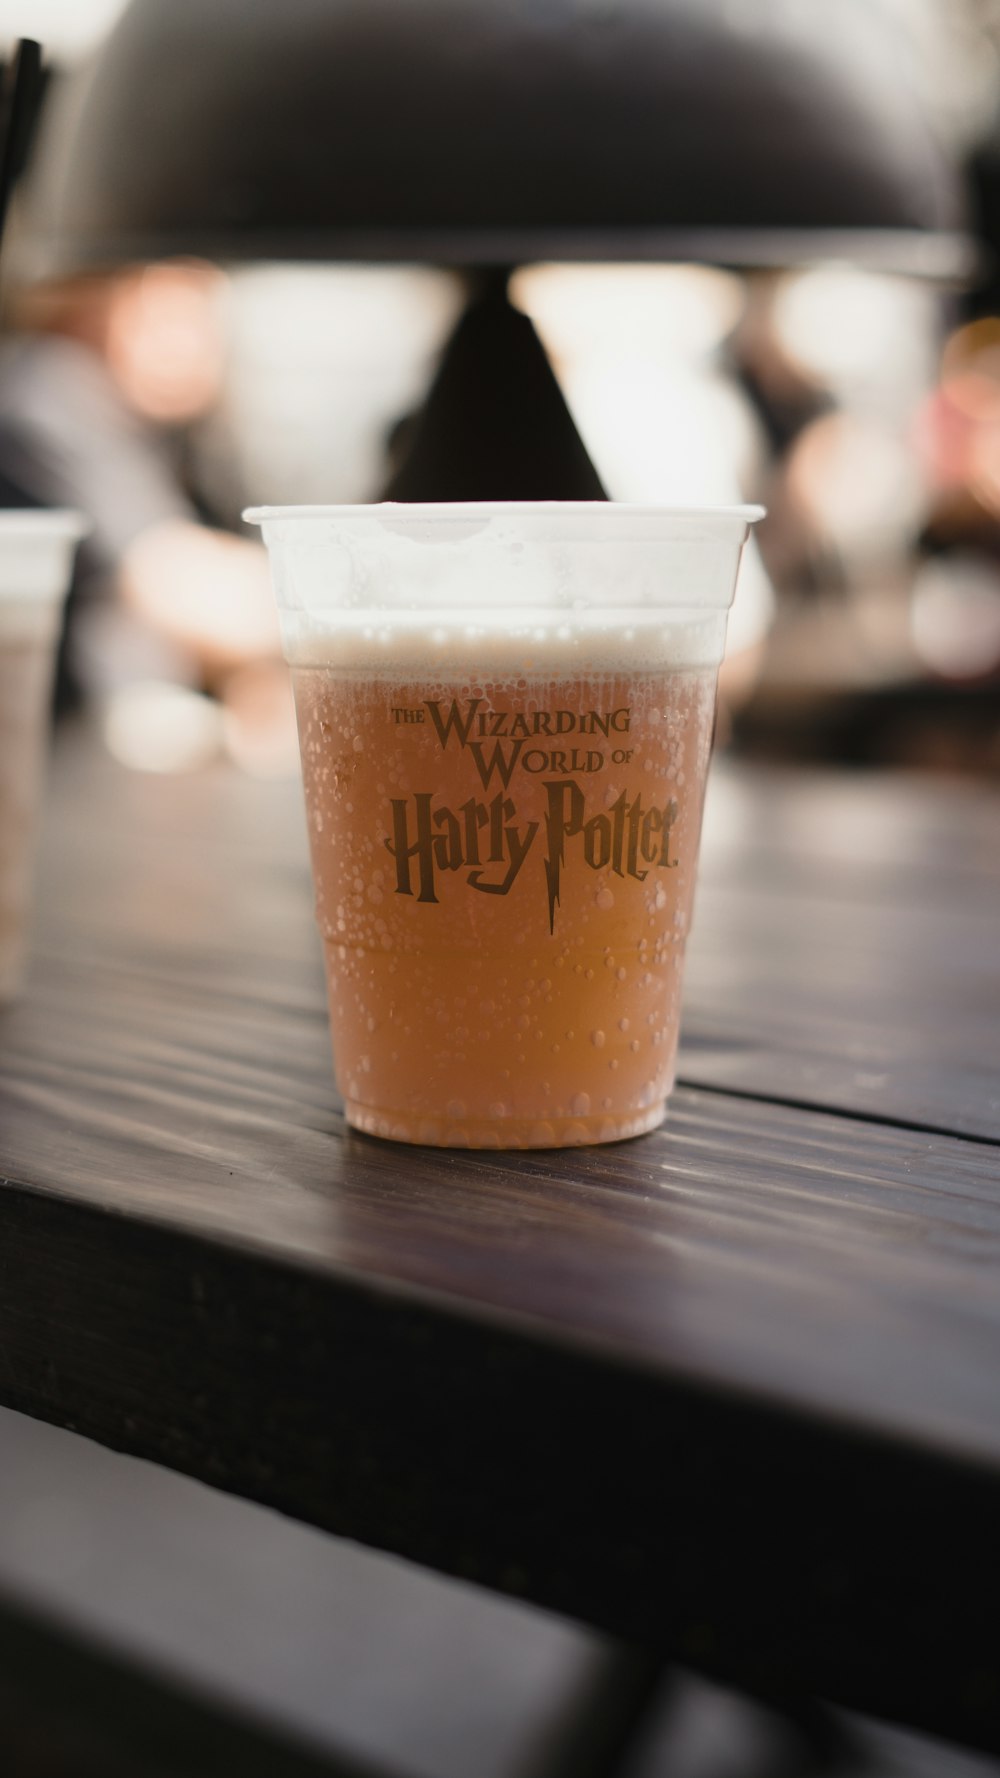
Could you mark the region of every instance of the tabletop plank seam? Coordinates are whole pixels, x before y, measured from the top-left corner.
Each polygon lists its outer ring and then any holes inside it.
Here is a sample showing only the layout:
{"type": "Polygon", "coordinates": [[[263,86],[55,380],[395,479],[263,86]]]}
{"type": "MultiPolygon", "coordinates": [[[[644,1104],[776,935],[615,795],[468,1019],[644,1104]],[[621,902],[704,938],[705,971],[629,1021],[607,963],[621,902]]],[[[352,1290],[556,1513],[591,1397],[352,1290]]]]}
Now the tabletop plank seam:
{"type": "Polygon", "coordinates": [[[852,1108],[798,1095],[775,1094],[729,1084],[723,1085],[678,1073],[675,1085],[689,1090],[824,1115],[843,1118],[855,1123],[896,1129],[910,1133],[934,1136],[1000,1150],[1000,1137],[966,1130],[959,1130],[935,1123],[909,1119],[888,1113],[873,1114],[871,1109],[852,1108]]]}

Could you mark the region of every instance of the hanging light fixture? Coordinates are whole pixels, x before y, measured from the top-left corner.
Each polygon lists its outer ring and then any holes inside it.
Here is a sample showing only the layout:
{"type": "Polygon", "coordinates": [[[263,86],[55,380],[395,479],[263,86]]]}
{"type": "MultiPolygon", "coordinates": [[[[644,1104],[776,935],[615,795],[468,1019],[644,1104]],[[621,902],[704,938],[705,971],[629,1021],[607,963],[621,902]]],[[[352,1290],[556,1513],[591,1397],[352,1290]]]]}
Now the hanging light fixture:
{"type": "Polygon", "coordinates": [[[835,19],[805,0],[362,0],[133,0],[89,70],[75,75],[47,109],[29,207],[29,269],[54,277],[136,260],[192,253],[220,260],[305,259],[424,263],[477,268],[473,307],[461,322],[396,490],[409,498],[456,497],[457,478],[466,497],[570,497],[599,491],[530,323],[505,302],[506,275],[514,266],[537,261],[701,261],[740,267],[782,265],[833,257],[900,272],[950,278],[967,264],[957,177],[921,109],[905,70],[898,25],[870,0],[839,0],[835,19]],[[524,419],[551,433],[540,476],[525,466],[524,419]],[[439,448],[447,434],[460,443],[448,467],[439,448]],[[475,420],[491,407],[496,419],[491,440],[475,420]]]}

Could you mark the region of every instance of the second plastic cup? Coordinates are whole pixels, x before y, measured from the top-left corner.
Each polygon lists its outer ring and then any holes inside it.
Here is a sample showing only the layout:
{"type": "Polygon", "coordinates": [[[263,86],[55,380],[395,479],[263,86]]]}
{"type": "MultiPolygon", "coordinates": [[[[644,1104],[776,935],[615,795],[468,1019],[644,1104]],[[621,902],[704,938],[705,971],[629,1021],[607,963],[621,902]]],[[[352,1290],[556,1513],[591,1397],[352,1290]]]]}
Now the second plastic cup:
{"type": "Polygon", "coordinates": [[[35,846],[49,719],[53,667],[75,546],[88,525],[74,512],[33,510],[0,512],[0,1003],[12,997],[20,985],[26,956],[35,846]]]}
{"type": "Polygon", "coordinates": [[[253,509],[269,549],[295,691],[318,917],[325,953],[336,1070],[350,1124],[380,1137],[434,1145],[505,1149],[616,1141],[650,1130],[661,1120],[674,1073],[684,947],[689,924],[718,671],[742,545],[758,507],[679,511],[586,504],[253,509]]]}

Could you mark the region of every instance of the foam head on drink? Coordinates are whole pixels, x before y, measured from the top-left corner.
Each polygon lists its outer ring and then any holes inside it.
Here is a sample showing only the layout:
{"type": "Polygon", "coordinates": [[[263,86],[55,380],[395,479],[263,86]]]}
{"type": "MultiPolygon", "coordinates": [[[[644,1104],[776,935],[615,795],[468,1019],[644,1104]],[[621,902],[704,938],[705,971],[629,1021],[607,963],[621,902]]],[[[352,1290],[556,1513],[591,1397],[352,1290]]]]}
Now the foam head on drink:
{"type": "Polygon", "coordinates": [[[493,596],[469,608],[380,603],[377,618],[364,609],[300,612],[285,632],[295,689],[317,910],[324,948],[336,1069],[350,1123],[381,1137],[445,1146],[540,1147],[608,1141],[641,1134],[659,1123],[674,1074],[684,946],[690,920],[720,642],[718,613],[665,622],[662,609],[616,613],[612,601],[529,611],[493,596]]]}

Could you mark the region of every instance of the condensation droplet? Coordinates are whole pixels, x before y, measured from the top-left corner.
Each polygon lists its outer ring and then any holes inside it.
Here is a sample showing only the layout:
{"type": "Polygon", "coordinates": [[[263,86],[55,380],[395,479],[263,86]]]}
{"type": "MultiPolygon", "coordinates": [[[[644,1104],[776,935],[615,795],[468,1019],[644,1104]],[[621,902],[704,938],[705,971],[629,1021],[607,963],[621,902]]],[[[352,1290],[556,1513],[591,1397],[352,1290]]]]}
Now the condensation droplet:
{"type": "Polygon", "coordinates": [[[591,1102],[588,1094],[581,1092],[573,1096],[570,1105],[571,1113],[576,1117],[585,1117],[590,1113],[591,1102]]]}
{"type": "Polygon", "coordinates": [[[596,1028],[591,1034],[591,1042],[596,1048],[600,1048],[604,1046],[606,1040],[604,1031],[596,1028]]]}

